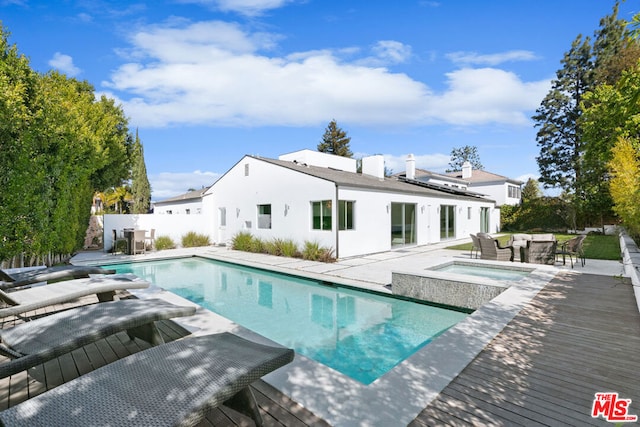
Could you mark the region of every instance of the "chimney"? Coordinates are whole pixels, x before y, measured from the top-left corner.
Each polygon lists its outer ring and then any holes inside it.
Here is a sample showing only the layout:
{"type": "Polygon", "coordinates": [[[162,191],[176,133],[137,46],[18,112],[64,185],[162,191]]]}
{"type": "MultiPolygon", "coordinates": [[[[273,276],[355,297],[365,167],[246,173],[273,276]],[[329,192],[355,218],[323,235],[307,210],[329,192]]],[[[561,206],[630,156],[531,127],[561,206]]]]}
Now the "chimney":
{"type": "Polygon", "coordinates": [[[381,180],[385,179],[384,178],[385,167],[384,164],[384,157],[381,155],[371,155],[373,156],[362,157],[362,174],[373,176],[381,180]]]}
{"type": "Polygon", "coordinates": [[[409,154],[406,161],[406,178],[410,180],[414,180],[415,178],[415,169],[416,171],[415,162],[415,158],[413,154],[409,154]]]}
{"type": "Polygon", "coordinates": [[[465,161],[462,166],[462,178],[465,179],[470,179],[472,176],[472,166],[470,162],[466,161],[465,161]]]}

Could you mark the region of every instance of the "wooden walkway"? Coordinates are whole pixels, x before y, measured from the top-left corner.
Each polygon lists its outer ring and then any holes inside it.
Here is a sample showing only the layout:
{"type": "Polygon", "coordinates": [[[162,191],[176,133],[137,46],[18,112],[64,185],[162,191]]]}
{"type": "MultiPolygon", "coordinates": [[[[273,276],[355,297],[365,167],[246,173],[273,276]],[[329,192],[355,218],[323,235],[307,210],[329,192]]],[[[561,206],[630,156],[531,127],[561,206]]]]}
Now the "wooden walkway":
{"type": "MultiPolygon", "coordinates": [[[[114,361],[150,347],[146,342],[136,339],[131,341],[124,331],[108,338],[89,345],[30,370],[0,380],[0,410],[10,407],[84,374],[114,361]]],[[[317,417],[263,381],[258,381],[252,386],[265,426],[329,426],[325,421],[317,417]]],[[[222,426],[254,426],[253,421],[233,410],[223,406],[208,413],[207,419],[200,424],[201,427],[222,426]]],[[[172,321],[160,321],[158,326],[166,342],[184,337],[190,333],[172,321]]],[[[30,316],[37,316],[81,305],[98,302],[96,297],[87,297],[70,304],[55,306],[26,314],[30,316]]],[[[1,328],[8,328],[23,320],[15,318],[5,318],[1,324],[1,328]]],[[[0,355],[0,364],[7,359],[0,355]]],[[[119,296],[126,299],[126,293],[119,296]]]]}
{"type": "MultiPolygon", "coordinates": [[[[481,426],[548,425],[553,426],[614,425],[590,416],[595,392],[618,392],[620,398],[631,399],[630,414],[640,415],[640,319],[630,283],[619,279],[606,276],[561,274],[539,293],[442,393],[411,423],[411,427],[451,425],[456,426],[476,425],[481,426]]],[[[147,348],[148,344],[138,340],[130,341],[124,332],[75,351],[38,367],[35,371],[23,372],[0,381],[0,411],[110,362],[147,348]]],[[[253,387],[266,426],[324,426],[328,424],[264,382],[258,381],[253,387]]],[[[232,410],[222,407],[211,412],[202,426],[252,426],[252,421],[232,410]]],[[[159,328],[167,341],[183,337],[189,333],[171,321],[162,321],[159,328]]],[[[94,298],[81,300],[71,305],[52,307],[38,314],[64,309],[71,306],[95,302],[94,298]]],[[[4,319],[3,328],[22,320],[4,319]]]]}
{"type": "Polygon", "coordinates": [[[506,426],[557,426],[614,425],[601,418],[595,419],[590,416],[595,392],[618,392],[620,398],[631,399],[629,414],[640,415],[640,317],[631,285],[628,281],[606,276],[564,274],[556,277],[440,394],[409,426],[413,427],[453,425],[506,426]]]}

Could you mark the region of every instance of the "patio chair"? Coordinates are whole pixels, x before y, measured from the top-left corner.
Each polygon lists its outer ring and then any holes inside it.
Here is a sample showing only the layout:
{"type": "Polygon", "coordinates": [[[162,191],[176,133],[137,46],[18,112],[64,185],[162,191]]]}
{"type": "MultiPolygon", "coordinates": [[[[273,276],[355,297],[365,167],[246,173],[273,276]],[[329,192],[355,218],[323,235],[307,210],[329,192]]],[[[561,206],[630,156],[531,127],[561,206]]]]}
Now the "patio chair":
{"type": "Polygon", "coordinates": [[[126,237],[122,236],[118,236],[118,233],[116,229],[112,229],[112,254],[116,255],[115,254],[118,250],[118,246],[119,242],[125,242],[125,253],[129,253],[129,241],[126,237]]]}
{"type": "Polygon", "coordinates": [[[223,404],[250,416],[259,427],[263,423],[249,385],[263,376],[291,362],[294,356],[293,350],[257,344],[229,333],[186,338],[142,351],[95,370],[1,412],[0,421],[5,425],[54,426],[115,425],[192,426],[201,422],[210,410],[223,404]]]}
{"type": "Polygon", "coordinates": [[[557,241],[553,240],[528,240],[525,247],[519,247],[521,262],[552,265],[555,264],[557,241]]]}
{"type": "Polygon", "coordinates": [[[566,257],[568,254],[571,264],[571,268],[573,268],[573,257],[575,256],[577,264],[579,258],[583,267],[586,263],[583,250],[583,243],[587,235],[579,235],[560,244],[560,246],[557,251],[555,255],[562,255],[563,261],[563,265],[567,264],[566,263],[566,257]]]}
{"type": "Polygon", "coordinates": [[[133,234],[132,247],[131,254],[135,255],[138,254],[146,254],[146,230],[134,230],[133,234]]]}
{"type": "Polygon", "coordinates": [[[76,308],[41,317],[7,329],[0,330],[0,352],[13,360],[0,364],[0,378],[4,378],[40,364],[88,344],[122,331],[126,330],[131,339],[136,337],[156,346],[164,342],[154,323],[159,320],[192,315],[197,311],[193,306],[178,306],[159,299],[127,299],[118,301],[95,304],[76,308]]]}
{"type": "Polygon", "coordinates": [[[480,246],[480,242],[477,236],[473,234],[469,234],[472,240],[472,246],[470,254],[470,258],[474,258],[473,257],[474,250],[476,255],[476,260],[478,257],[478,252],[479,254],[481,248],[480,246]]]}
{"type": "Polygon", "coordinates": [[[149,242],[149,246],[152,251],[155,247],[155,229],[151,229],[148,237],[145,233],[145,244],[147,242],[149,242]]]}
{"type": "Polygon", "coordinates": [[[150,283],[131,274],[116,274],[109,276],[70,280],[8,292],[0,291],[0,300],[5,302],[8,306],[0,308],[0,318],[24,313],[51,305],[68,302],[81,297],[96,294],[100,302],[112,301],[116,290],[141,289],[149,287],[150,283]]]}
{"type": "Polygon", "coordinates": [[[501,246],[497,239],[489,237],[482,233],[478,233],[477,237],[478,237],[480,245],[481,255],[481,259],[490,260],[513,261],[513,248],[509,246],[505,247],[501,246]]]}
{"type": "Polygon", "coordinates": [[[105,269],[100,267],[67,265],[56,266],[45,268],[38,268],[14,273],[14,272],[9,273],[0,269],[0,289],[4,290],[28,285],[40,282],[47,282],[49,283],[71,279],[88,278],[90,274],[115,274],[116,271],[112,269],[105,269]]]}

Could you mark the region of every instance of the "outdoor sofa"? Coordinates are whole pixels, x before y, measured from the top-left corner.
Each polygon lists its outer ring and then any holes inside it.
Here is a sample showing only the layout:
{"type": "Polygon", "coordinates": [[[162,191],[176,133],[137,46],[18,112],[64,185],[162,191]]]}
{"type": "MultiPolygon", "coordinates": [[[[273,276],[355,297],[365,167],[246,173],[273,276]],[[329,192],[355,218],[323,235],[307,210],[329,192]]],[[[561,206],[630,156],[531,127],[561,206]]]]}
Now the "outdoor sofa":
{"type": "Polygon", "coordinates": [[[158,345],[164,342],[155,325],[155,321],[193,315],[196,310],[195,306],[178,306],[160,299],[125,299],[117,301],[94,304],[63,311],[22,323],[10,328],[0,330],[0,352],[13,360],[0,364],[0,378],[4,378],[35,366],[116,333],[126,330],[130,338],[136,337],[146,341],[153,345],[158,345]]]}
{"type": "Polygon", "coordinates": [[[263,424],[250,385],[263,376],[291,362],[294,356],[293,350],[285,348],[268,346],[249,341],[229,333],[189,337],[142,351],[100,368],[1,412],[0,421],[5,426],[123,426],[127,425],[180,426],[194,426],[204,419],[207,412],[223,403],[251,417],[258,426],[263,424]]]}
{"type": "Polygon", "coordinates": [[[116,270],[92,266],[63,265],[43,268],[36,268],[23,271],[10,273],[5,270],[0,269],[0,289],[5,290],[37,283],[40,282],[46,282],[50,283],[65,280],[84,278],[88,278],[92,274],[114,274],[116,270]]]}

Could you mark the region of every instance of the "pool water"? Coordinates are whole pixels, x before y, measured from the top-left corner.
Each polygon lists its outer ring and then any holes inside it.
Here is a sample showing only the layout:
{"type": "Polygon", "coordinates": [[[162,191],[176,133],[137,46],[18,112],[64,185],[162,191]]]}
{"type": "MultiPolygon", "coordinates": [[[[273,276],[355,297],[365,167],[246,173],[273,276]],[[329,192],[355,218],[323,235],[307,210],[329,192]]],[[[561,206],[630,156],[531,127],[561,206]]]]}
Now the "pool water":
{"type": "Polygon", "coordinates": [[[490,267],[461,264],[457,264],[453,263],[442,267],[433,268],[433,270],[458,274],[462,274],[472,276],[476,276],[503,281],[518,281],[529,275],[531,271],[526,271],[510,269],[503,269],[496,267],[490,267]]]}
{"type": "Polygon", "coordinates": [[[312,280],[200,258],[179,259],[112,265],[120,273],[132,273],[183,297],[301,354],[336,370],[364,384],[371,383],[469,314],[371,293],[319,283],[312,280]]]}

